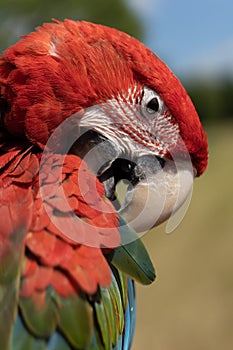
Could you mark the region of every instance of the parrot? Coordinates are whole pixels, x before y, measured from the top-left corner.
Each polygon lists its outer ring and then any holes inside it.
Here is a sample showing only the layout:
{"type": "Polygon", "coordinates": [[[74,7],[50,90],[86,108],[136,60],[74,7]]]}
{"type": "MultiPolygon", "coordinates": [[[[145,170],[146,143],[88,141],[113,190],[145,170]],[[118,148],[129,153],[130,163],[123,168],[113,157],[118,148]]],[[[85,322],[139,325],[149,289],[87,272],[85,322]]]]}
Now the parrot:
{"type": "Polygon", "coordinates": [[[164,62],[142,43],[128,34],[116,29],[95,23],[65,19],[64,21],[54,20],[39,27],[5,50],[0,57],[0,292],[0,349],[6,350],[128,350],[132,347],[136,318],[135,281],[147,286],[155,280],[155,273],[153,264],[141,239],[143,233],[165,221],[185,203],[195,177],[199,177],[206,169],[208,161],[208,147],[207,138],[197,112],[185,88],[164,62]],[[124,183],[125,193],[122,199],[119,193],[119,183],[124,183]]]}

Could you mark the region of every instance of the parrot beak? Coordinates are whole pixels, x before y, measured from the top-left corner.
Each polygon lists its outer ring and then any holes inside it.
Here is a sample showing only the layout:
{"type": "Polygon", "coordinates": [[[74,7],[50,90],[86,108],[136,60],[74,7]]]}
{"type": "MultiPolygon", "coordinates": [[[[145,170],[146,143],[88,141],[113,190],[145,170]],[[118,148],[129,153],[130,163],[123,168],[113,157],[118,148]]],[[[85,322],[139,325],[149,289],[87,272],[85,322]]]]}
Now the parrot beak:
{"type": "MultiPolygon", "coordinates": [[[[164,166],[156,169],[155,162],[156,157],[147,156],[147,161],[143,160],[142,165],[143,163],[144,178],[128,191],[126,197],[125,202],[120,210],[120,213],[124,218],[138,233],[147,231],[153,227],[158,225],[167,220],[184,204],[192,191],[194,173],[190,162],[180,160],[176,162],[167,159],[164,164],[164,166]]],[[[139,160],[140,165],[141,160],[139,160]]]]}
{"type": "Polygon", "coordinates": [[[139,233],[144,232],[160,224],[171,217],[182,205],[188,197],[192,190],[194,172],[192,164],[190,160],[179,159],[175,161],[170,159],[161,158],[152,154],[136,155],[129,157],[119,153],[113,143],[103,136],[94,131],[88,131],[82,135],[72,148],[71,152],[81,157],[102,183],[105,190],[105,196],[110,199],[119,213],[134,230],[139,233]],[[127,190],[122,206],[116,195],[116,186],[122,180],[127,183],[127,190]]]}

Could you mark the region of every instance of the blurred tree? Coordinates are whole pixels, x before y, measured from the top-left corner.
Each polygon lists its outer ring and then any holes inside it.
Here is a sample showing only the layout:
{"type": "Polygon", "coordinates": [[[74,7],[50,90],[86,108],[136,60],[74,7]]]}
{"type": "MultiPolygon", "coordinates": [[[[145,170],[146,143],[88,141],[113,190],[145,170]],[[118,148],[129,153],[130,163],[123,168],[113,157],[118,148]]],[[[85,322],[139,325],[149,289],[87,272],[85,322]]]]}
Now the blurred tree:
{"type": "Polygon", "coordinates": [[[103,24],[115,27],[139,38],[142,36],[142,29],[139,21],[135,13],[129,8],[124,0],[116,0],[112,1],[106,0],[57,0],[53,1],[43,0],[0,0],[0,52],[13,43],[17,41],[19,36],[26,34],[33,30],[35,26],[41,25],[43,22],[47,22],[54,18],[61,20],[68,18],[76,20],[85,20],[103,24]]]}
{"type": "Polygon", "coordinates": [[[193,81],[185,84],[188,92],[192,99],[196,107],[201,119],[203,123],[214,123],[221,120],[233,120],[233,77],[222,77],[222,78],[210,80],[203,80],[193,81]]]}

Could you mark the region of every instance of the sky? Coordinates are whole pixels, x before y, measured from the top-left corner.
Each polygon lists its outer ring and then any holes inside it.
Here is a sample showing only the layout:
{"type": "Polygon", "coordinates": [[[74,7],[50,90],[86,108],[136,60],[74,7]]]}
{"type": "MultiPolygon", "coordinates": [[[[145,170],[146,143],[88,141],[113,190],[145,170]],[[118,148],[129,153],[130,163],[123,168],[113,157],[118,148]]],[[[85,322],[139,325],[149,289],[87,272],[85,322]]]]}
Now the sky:
{"type": "Polygon", "coordinates": [[[183,0],[127,0],[130,5],[137,12],[143,23],[145,31],[145,36],[144,43],[169,65],[176,74],[187,76],[188,75],[218,75],[224,73],[233,75],[233,0],[197,0],[193,1],[183,0]]]}

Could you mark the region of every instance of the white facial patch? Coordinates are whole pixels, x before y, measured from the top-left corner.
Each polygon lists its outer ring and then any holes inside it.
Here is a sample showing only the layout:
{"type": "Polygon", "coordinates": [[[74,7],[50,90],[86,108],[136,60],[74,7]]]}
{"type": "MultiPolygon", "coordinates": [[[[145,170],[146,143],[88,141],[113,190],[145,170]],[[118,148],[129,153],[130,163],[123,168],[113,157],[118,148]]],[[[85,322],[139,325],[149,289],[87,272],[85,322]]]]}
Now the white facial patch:
{"type": "Polygon", "coordinates": [[[150,153],[161,156],[165,155],[177,141],[179,137],[179,127],[160,96],[146,86],[143,90],[141,102],[136,97],[137,88],[131,89],[128,94],[124,93],[101,104],[92,106],[85,111],[80,123],[80,127],[90,128],[101,134],[114,143],[121,153],[133,154],[137,153],[141,155],[150,153]],[[159,109],[155,113],[148,109],[147,105],[155,96],[159,101],[159,109]]]}

